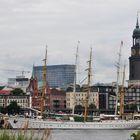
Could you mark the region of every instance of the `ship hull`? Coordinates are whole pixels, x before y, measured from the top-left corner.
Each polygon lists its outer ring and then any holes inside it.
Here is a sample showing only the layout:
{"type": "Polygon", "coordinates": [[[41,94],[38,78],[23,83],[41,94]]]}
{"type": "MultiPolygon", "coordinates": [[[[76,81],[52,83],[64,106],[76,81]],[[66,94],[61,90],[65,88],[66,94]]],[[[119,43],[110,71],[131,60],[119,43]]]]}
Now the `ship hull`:
{"type": "Polygon", "coordinates": [[[88,130],[101,129],[135,129],[139,127],[140,125],[140,120],[133,120],[129,121],[121,120],[110,121],[96,122],[71,122],[53,121],[36,120],[30,119],[20,119],[16,120],[9,120],[9,122],[12,128],[15,129],[25,129],[23,128],[30,129],[65,129],[69,130],[74,129],[79,130],[90,129],[88,130]]]}

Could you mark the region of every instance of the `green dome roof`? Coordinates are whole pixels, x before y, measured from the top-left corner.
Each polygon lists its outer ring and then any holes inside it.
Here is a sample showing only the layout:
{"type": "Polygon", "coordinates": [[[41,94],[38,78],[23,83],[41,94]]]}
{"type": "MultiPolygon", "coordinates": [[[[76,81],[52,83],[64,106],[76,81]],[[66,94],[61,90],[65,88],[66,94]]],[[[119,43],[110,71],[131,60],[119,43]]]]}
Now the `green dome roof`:
{"type": "Polygon", "coordinates": [[[133,32],[133,37],[135,38],[136,37],[140,37],[140,30],[138,21],[138,17],[137,20],[136,27],[133,32]]]}
{"type": "Polygon", "coordinates": [[[135,28],[133,32],[133,37],[140,37],[140,28],[135,28]]]}

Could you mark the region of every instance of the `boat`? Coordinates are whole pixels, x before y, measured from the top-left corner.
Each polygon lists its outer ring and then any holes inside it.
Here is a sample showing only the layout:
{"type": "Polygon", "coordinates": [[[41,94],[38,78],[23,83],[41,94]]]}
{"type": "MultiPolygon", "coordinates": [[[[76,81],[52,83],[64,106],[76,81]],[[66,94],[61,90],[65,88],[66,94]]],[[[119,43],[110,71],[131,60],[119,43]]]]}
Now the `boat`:
{"type": "MultiPolygon", "coordinates": [[[[88,61],[89,65],[88,72],[88,88],[87,95],[86,99],[85,104],[84,120],[83,122],[75,122],[72,118],[66,121],[67,120],[58,120],[46,119],[38,118],[34,119],[30,118],[12,118],[12,117],[8,120],[10,124],[13,129],[25,129],[23,128],[30,129],[57,129],[62,130],[60,129],[71,130],[75,130],[73,129],[80,130],[87,130],[106,129],[114,129],[112,130],[121,129],[137,129],[140,125],[140,120],[128,119],[130,120],[123,119],[125,120],[120,119],[120,114],[119,116],[115,114],[116,115],[104,115],[104,117],[111,118],[113,119],[101,119],[101,116],[99,119],[97,118],[91,122],[87,122],[87,109],[89,96],[90,88],[91,67],[92,50],[91,48],[90,56],[90,60],[88,61]]],[[[44,102],[43,99],[45,98],[42,98],[42,103],[44,102]]],[[[41,111],[43,111],[43,106],[40,107],[42,107],[41,111]]],[[[46,66],[46,63],[45,64],[46,66]]],[[[43,95],[44,97],[44,94],[43,95]]],[[[41,114],[42,116],[42,113],[41,114]]]]}
{"type": "Polygon", "coordinates": [[[119,129],[137,129],[140,125],[140,120],[128,120],[130,121],[124,120],[108,120],[97,122],[80,122],[62,121],[41,120],[26,118],[20,118],[15,120],[14,118],[8,120],[13,130],[14,129],[47,129],[55,129],[64,130],[62,129],[71,130],[90,130],[103,129],[107,130],[112,129],[116,130],[119,129]]]}

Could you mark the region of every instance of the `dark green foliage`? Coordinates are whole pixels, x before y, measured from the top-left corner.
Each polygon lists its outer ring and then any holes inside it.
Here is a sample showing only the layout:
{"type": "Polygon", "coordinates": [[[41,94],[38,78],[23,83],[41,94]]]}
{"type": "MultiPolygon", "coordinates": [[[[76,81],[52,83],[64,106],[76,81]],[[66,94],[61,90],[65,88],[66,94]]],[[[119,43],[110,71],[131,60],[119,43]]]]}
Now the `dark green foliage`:
{"type": "Polygon", "coordinates": [[[76,105],[75,108],[75,113],[78,114],[83,114],[84,110],[84,107],[81,105],[76,105]]]}
{"type": "Polygon", "coordinates": [[[1,90],[6,86],[0,86],[0,90],[1,90]]]}
{"type": "Polygon", "coordinates": [[[5,108],[0,106],[0,112],[4,114],[8,112],[7,111],[5,108]]]}
{"type": "Polygon", "coordinates": [[[84,117],[80,116],[74,116],[74,121],[77,122],[84,122],[84,117]]]}
{"type": "Polygon", "coordinates": [[[25,95],[25,94],[22,89],[18,88],[15,88],[12,92],[13,95],[17,95],[17,96],[21,95],[25,95]]]}
{"type": "Polygon", "coordinates": [[[95,104],[91,103],[88,108],[90,110],[96,109],[96,108],[95,104]]]}
{"type": "Polygon", "coordinates": [[[20,106],[18,106],[16,101],[12,101],[14,102],[11,102],[9,106],[6,107],[8,114],[18,114],[20,111],[20,106]]]}
{"type": "Polygon", "coordinates": [[[84,109],[85,108],[81,105],[76,105],[75,108],[75,110],[78,110],[83,111],[84,109]]]}

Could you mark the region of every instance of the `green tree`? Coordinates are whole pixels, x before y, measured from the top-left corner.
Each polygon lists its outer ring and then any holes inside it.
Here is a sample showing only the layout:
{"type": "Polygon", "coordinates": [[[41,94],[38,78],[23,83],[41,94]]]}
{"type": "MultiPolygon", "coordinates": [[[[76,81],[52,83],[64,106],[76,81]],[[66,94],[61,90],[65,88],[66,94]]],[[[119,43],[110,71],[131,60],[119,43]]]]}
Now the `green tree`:
{"type": "Polygon", "coordinates": [[[93,111],[96,110],[96,107],[94,103],[91,103],[88,108],[88,113],[89,115],[93,115],[93,111]]]}
{"type": "Polygon", "coordinates": [[[76,105],[75,108],[75,113],[82,114],[84,111],[84,107],[81,105],[76,105]]]}
{"type": "Polygon", "coordinates": [[[96,109],[96,108],[95,104],[91,103],[88,108],[90,110],[96,109]]]}
{"type": "Polygon", "coordinates": [[[13,95],[25,95],[25,94],[22,89],[18,88],[15,88],[12,92],[13,95]]]}
{"type": "Polygon", "coordinates": [[[16,101],[12,101],[9,106],[6,107],[8,113],[11,114],[16,114],[20,112],[20,105],[19,107],[16,101]]]}
{"type": "Polygon", "coordinates": [[[0,112],[4,114],[8,112],[7,111],[4,107],[0,106],[0,112]]]}

